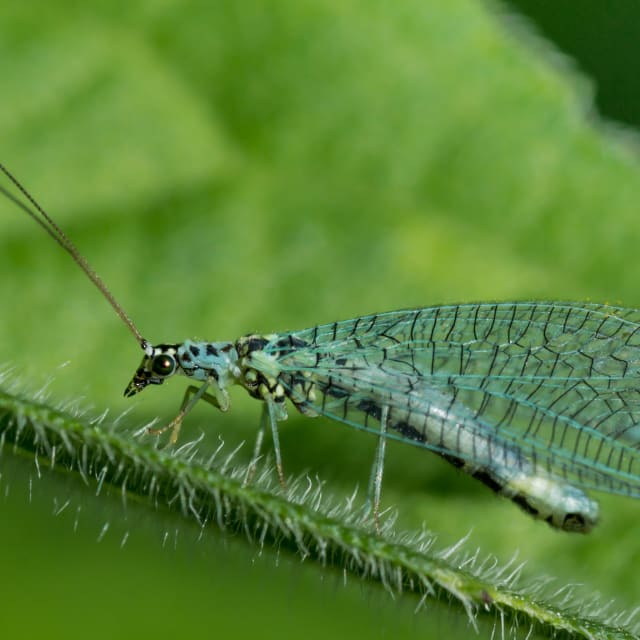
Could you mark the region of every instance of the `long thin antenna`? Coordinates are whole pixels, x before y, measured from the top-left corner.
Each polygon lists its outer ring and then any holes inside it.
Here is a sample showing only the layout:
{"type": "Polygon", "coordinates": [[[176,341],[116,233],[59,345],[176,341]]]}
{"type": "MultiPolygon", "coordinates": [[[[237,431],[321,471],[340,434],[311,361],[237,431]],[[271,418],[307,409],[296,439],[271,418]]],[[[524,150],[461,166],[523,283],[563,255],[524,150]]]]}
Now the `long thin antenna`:
{"type": "Polygon", "coordinates": [[[97,273],[93,269],[68,237],[10,171],[0,162],[0,169],[35,209],[35,211],[0,185],[0,192],[25,212],[47,232],[64,250],[68,252],[76,263],[104,296],[121,319],[129,329],[144,350],[149,343],[141,334],[133,322],[120,305],[97,273]]]}

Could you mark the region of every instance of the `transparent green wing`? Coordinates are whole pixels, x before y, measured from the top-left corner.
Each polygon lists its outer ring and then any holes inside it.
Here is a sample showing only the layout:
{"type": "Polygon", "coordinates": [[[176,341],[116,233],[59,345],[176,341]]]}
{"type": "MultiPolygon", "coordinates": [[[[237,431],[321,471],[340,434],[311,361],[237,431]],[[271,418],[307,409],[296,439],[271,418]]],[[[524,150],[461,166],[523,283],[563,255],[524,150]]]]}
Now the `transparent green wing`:
{"type": "Polygon", "coordinates": [[[303,408],[368,431],[379,432],[377,421],[382,406],[389,406],[389,436],[480,467],[514,465],[534,472],[538,469],[582,487],[640,497],[640,391],[640,311],[598,305],[562,303],[505,303],[438,307],[369,316],[281,335],[264,349],[276,355],[284,384],[293,400],[303,408]]]}

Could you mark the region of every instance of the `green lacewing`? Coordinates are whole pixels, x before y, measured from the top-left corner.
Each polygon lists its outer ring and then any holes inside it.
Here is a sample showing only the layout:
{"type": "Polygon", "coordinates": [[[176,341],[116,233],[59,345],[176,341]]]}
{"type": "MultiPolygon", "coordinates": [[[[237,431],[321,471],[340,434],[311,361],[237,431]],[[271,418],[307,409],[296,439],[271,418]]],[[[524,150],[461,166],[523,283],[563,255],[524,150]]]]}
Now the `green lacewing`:
{"type": "Polygon", "coordinates": [[[143,358],[124,394],[130,397],[177,374],[191,380],[177,417],[154,434],[170,431],[170,443],[176,443],[184,417],[200,399],[226,412],[230,405],[229,388],[237,384],[262,403],[262,418],[254,456],[256,460],[267,424],[272,430],[278,476],[284,482],[277,423],[286,419],[289,405],[308,417],[323,416],[375,435],[379,442],[372,477],[375,515],[379,504],[386,440],[394,440],[430,450],[511,500],[533,516],[565,531],[588,533],[598,521],[598,504],[584,492],[589,489],[640,498],[640,310],[588,303],[532,301],[446,305],[373,314],[296,331],[243,336],[235,340],[150,344],[67,236],[13,175],[0,163],[0,168],[29,204],[2,187],[2,193],[40,224],[70,255],[116,311],[142,348],[143,358]]]}

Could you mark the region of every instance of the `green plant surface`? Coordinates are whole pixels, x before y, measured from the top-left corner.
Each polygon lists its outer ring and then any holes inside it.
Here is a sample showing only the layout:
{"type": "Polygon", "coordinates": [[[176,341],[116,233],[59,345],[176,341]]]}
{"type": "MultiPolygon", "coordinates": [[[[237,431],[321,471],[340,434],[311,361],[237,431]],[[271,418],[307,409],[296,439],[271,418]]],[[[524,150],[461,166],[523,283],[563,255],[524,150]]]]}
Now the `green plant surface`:
{"type": "MultiPolygon", "coordinates": [[[[375,1],[248,3],[109,2],[78,5],[59,0],[0,6],[1,157],[71,236],[149,340],[171,342],[186,338],[229,339],[254,331],[283,331],[379,311],[461,301],[520,299],[586,299],[637,306],[640,180],[631,138],[599,124],[591,112],[589,85],[543,44],[492,6],[459,0],[436,6],[409,0],[396,6],[375,1]]],[[[459,601],[430,598],[417,614],[418,594],[391,600],[383,589],[333,565],[324,568],[287,549],[259,548],[229,532],[203,531],[180,516],[128,500],[125,517],[119,497],[98,495],[74,474],[37,473],[33,457],[5,444],[0,462],[3,493],[0,556],[3,567],[4,629],[15,635],[113,635],[113,629],[156,635],[329,636],[462,637],[476,633],[459,601]]],[[[24,394],[82,411],[86,420],[109,409],[104,425],[116,419],[126,434],[155,419],[168,422],[176,413],[184,389],[178,381],[145,392],[133,402],[121,396],[141,356],[134,340],[68,256],[11,204],[0,202],[0,264],[2,299],[0,355],[24,394]]],[[[601,495],[603,521],[589,537],[552,532],[426,452],[391,443],[387,456],[382,503],[397,514],[397,530],[433,530],[440,550],[465,539],[462,552],[518,567],[524,584],[550,578],[558,608],[567,590],[593,614],[602,614],[602,606],[590,604],[596,592],[611,614],[631,610],[640,602],[638,502],[601,495]]],[[[375,447],[373,439],[322,419],[292,415],[280,432],[287,474],[322,483],[323,493],[343,505],[357,485],[365,487],[375,447]]],[[[246,441],[233,460],[248,461],[261,407],[238,389],[226,416],[198,406],[183,425],[184,442],[201,437],[201,455],[214,451],[222,438],[228,453],[246,441]]],[[[501,621],[494,611],[479,621],[478,637],[489,637],[501,621]]],[[[526,637],[529,623],[512,632],[526,637]]]]}
{"type": "MultiPolygon", "coordinates": [[[[195,523],[206,536],[212,525],[219,531],[239,534],[262,553],[265,548],[294,553],[302,560],[314,561],[323,567],[343,569],[344,574],[379,584],[393,597],[418,597],[415,614],[430,600],[458,605],[468,616],[467,624],[479,632],[479,627],[499,627],[502,633],[516,634],[518,627],[528,627],[527,635],[539,630],[551,633],[565,632],[575,637],[632,638],[623,628],[624,616],[611,616],[596,599],[586,603],[571,602],[566,593],[557,604],[557,592],[545,595],[541,585],[518,586],[519,567],[494,565],[459,550],[460,545],[436,551],[434,535],[424,533],[409,535],[394,532],[392,519],[374,525],[369,514],[350,499],[343,506],[326,499],[322,485],[303,478],[291,482],[285,491],[270,483],[273,472],[269,465],[257,469],[252,465],[236,465],[235,452],[227,453],[221,447],[206,459],[198,453],[196,441],[171,452],[146,445],[102,420],[86,423],[54,409],[7,393],[0,394],[0,435],[2,446],[34,461],[37,475],[62,471],[81,480],[98,498],[120,493],[124,514],[130,499],[163,513],[174,512],[195,523]]],[[[55,515],[61,515],[69,506],[70,500],[55,505],[55,515]]],[[[106,521],[97,537],[100,541],[112,525],[106,521]]],[[[126,543],[130,531],[125,530],[121,542],[126,543]]]]}

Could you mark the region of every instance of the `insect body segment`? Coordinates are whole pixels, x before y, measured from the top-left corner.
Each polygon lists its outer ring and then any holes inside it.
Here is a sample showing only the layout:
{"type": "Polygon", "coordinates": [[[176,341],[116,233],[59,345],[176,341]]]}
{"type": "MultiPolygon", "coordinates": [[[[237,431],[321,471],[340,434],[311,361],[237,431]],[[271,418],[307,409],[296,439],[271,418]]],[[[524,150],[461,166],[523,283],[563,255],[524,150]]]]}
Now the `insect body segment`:
{"type": "Polygon", "coordinates": [[[177,361],[178,345],[161,345],[155,346],[149,345],[145,345],[145,355],[141,363],[124,393],[125,397],[131,397],[138,393],[151,384],[159,385],[163,383],[166,378],[174,374],[178,365],[177,361]]]}
{"type": "Polygon", "coordinates": [[[201,398],[224,412],[229,406],[228,386],[234,383],[242,375],[237,363],[238,355],[233,344],[228,342],[209,343],[188,340],[179,344],[164,344],[153,346],[146,342],[142,344],[145,354],[141,363],[123,394],[128,398],[140,392],[149,385],[160,385],[168,378],[176,374],[180,374],[202,383],[200,387],[191,384],[186,390],[179,413],[170,424],[158,429],[149,429],[150,434],[159,435],[171,429],[170,443],[175,444],[178,438],[182,422],[186,415],[201,398]],[[213,394],[206,392],[209,387],[213,389],[213,394]]]}
{"type": "Polygon", "coordinates": [[[179,344],[146,345],[145,354],[141,363],[124,393],[127,398],[138,393],[150,384],[157,385],[162,384],[165,379],[177,373],[202,382],[217,382],[220,389],[225,389],[233,380],[241,375],[237,365],[238,355],[233,344],[228,342],[209,343],[188,340],[179,344]]]}

